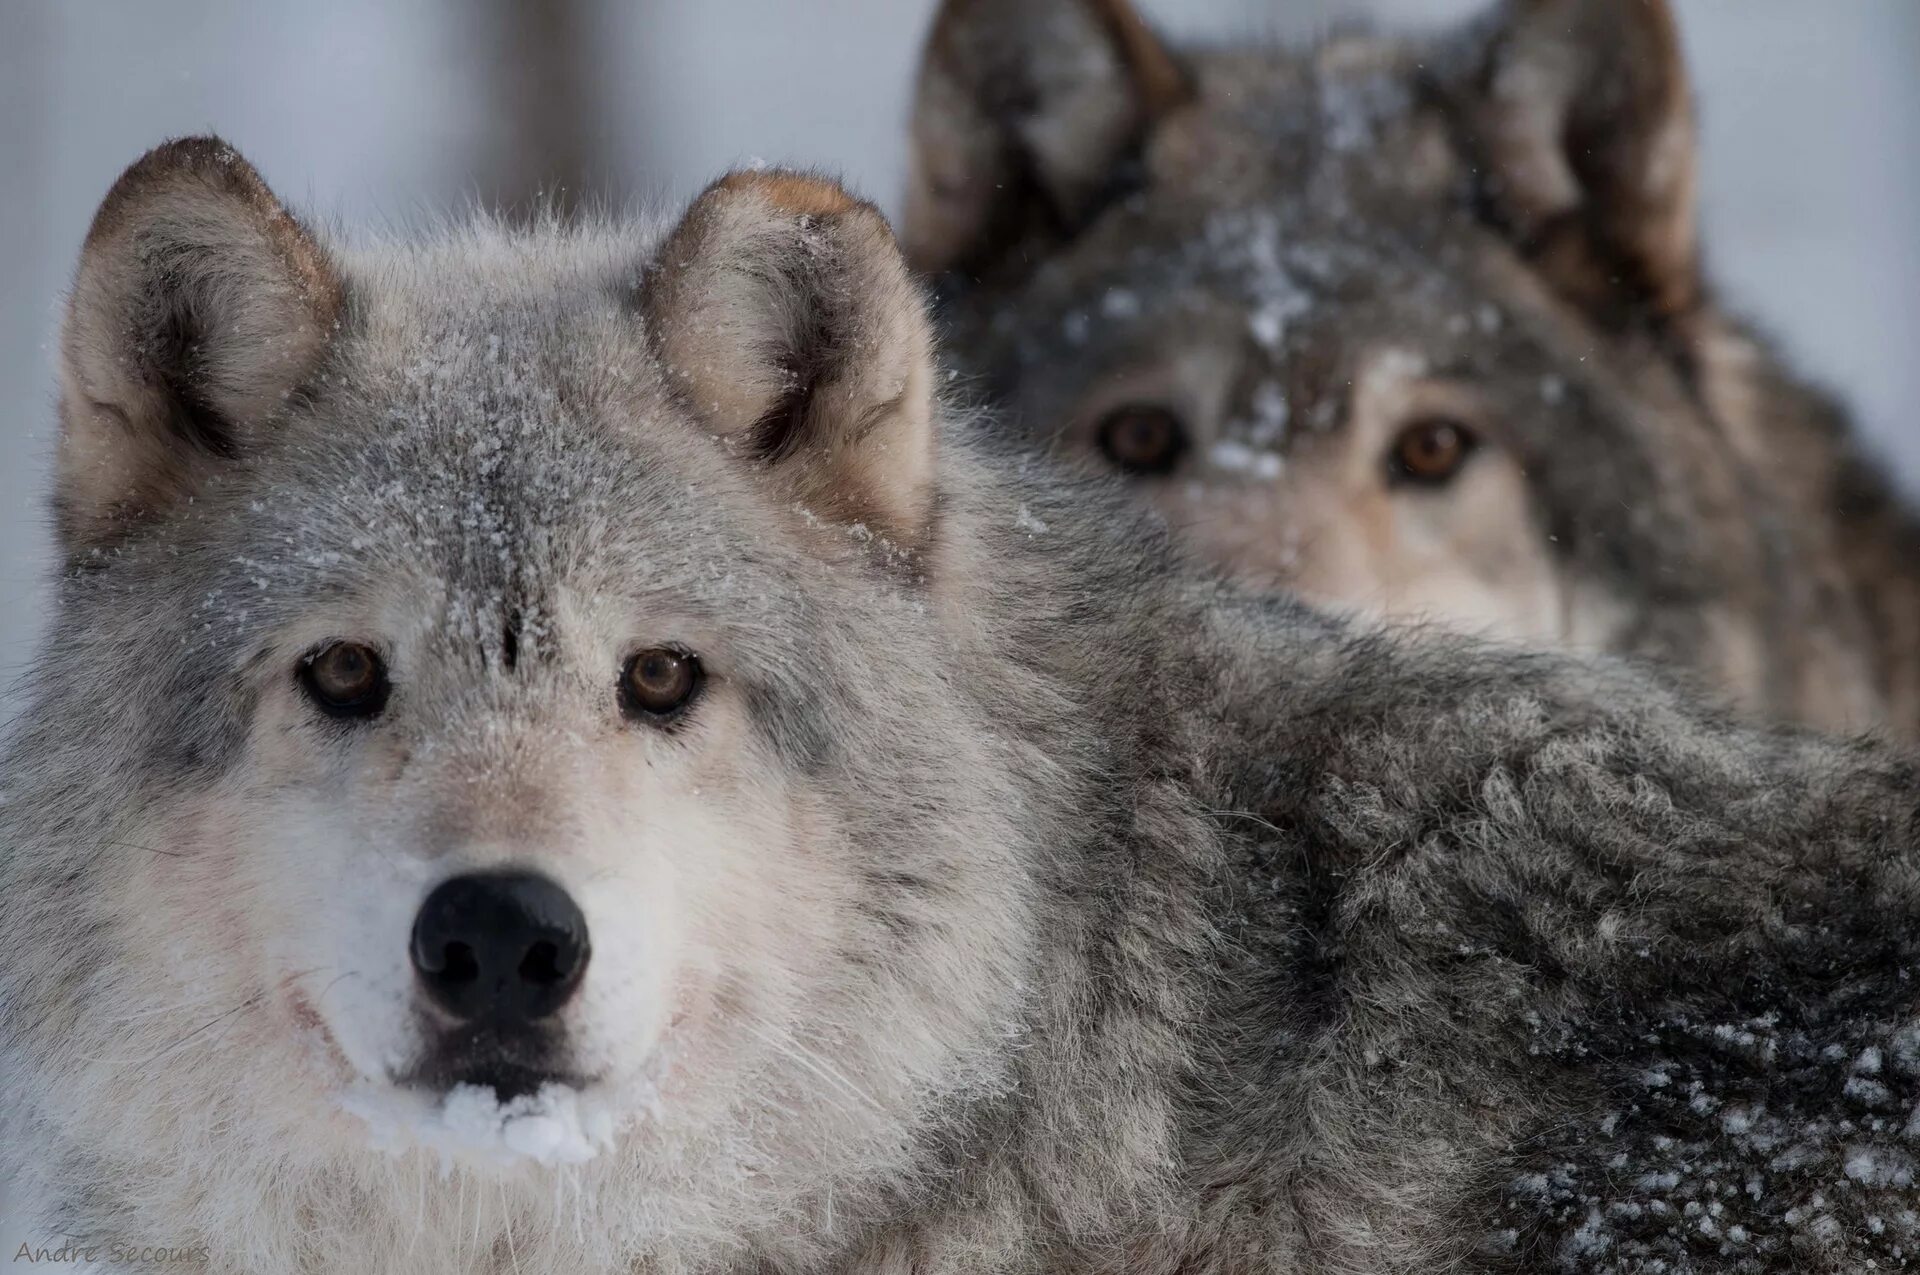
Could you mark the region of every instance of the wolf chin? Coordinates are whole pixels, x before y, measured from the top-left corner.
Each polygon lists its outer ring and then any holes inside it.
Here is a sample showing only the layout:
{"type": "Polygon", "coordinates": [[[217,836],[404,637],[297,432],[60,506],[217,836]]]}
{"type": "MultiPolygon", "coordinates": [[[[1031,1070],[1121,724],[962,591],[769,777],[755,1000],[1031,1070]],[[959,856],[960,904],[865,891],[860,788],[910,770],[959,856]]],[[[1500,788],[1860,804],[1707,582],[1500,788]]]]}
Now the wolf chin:
{"type": "Polygon", "coordinates": [[[1920,525],[1854,438],[1842,410],[1718,302],[1701,269],[1693,112],[1677,29],[1664,0],[1506,0],[1461,32],[1417,41],[1352,31],[1302,51],[1256,46],[1170,49],[1120,0],[948,0],[934,22],[917,91],[904,239],[915,265],[944,276],[951,349],[1020,435],[1129,480],[1206,557],[1233,573],[1369,617],[1432,621],[1521,641],[1645,656],[1682,670],[1761,717],[1920,732],[1920,525]]]}
{"type": "Polygon", "coordinates": [[[620,224],[511,230],[483,221],[407,245],[344,245],[313,234],[218,140],[158,148],[115,184],[87,237],[65,328],[56,511],[66,562],[0,804],[0,1157],[36,1242],[204,1249],[215,1271],[1202,1272],[1599,1268],[1857,1269],[1920,1243],[1905,1119],[1920,1093],[1910,982],[1920,902],[1913,763],[1878,746],[1747,731],[1617,666],[1356,632],[1286,600],[1237,593],[1192,567],[1126,496],[995,445],[979,422],[941,403],[926,314],[881,217],[826,180],[770,171],[724,178],[666,233],[620,224]]]}

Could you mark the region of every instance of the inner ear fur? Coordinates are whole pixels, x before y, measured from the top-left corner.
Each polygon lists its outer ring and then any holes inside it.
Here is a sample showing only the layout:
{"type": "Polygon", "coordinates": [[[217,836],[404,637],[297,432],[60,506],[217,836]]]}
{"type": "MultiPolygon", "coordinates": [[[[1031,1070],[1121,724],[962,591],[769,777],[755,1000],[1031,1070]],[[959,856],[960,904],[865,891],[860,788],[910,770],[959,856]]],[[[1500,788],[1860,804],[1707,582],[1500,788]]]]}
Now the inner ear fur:
{"type": "Polygon", "coordinates": [[[1026,249],[1073,234],[1098,209],[1153,124],[1192,96],[1186,70],[1126,0],[945,0],[936,15],[923,52],[912,115],[910,165],[902,237],[911,263],[919,270],[985,273],[1016,263],[1026,249]]]}
{"type": "Polygon", "coordinates": [[[1667,319],[1692,310],[1700,296],[1696,209],[1695,120],[1678,27],[1665,0],[1509,0],[1487,28],[1486,42],[1460,98],[1463,117],[1482,164],[1484,192],[1493,213],[1562,293],[1597,312],[1617,315],[1634,308],[1667,319]]]}
{"type": "Polygon", "coordinates": [[[342,283],[319,245],[273,195],[252,165],[218,138],[197,136],[160,145],[129,167],[111,188],[88,230],[65,320],[61,351],[61,433],[55,503],[58,526],[70,555],[107,545],[189,496],[213,471],[245,454],[279,404],[319,363],[343,304],[342,283]]]}
{"type": "Polygon", "coordinates": [[[934,342],[922,297],[881,213],[828,179],[801,173],[762,170],[730,174],[706,189],[663,245],[645,278],[643,301],[650,337],[675,391],[706,428],[725,439],[811,510],[836,521],[864,523],[899,546],[912,547],[922,539],[931,514],[935,445],[934,342]]]}

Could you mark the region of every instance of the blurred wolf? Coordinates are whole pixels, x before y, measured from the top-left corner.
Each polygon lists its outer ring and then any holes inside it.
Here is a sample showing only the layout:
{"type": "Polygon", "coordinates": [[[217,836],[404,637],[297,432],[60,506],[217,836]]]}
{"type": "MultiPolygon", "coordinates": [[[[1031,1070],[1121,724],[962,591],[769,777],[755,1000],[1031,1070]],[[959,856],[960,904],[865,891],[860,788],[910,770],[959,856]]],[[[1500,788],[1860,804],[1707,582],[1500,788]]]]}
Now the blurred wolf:
{"type": "Polygon", "coordinates": [[[951,345],[1024,430],[1098,466],[1122,472],[1209,557],[1235,572],[1356,613],[1437,620],[1513,639],[1648,656],[1689,669],[1753,711],[1830,726],[1920,730],[1920,529],[1858,449],[1841,411],[1717,304],[1702,278],[1696,234],[1694,127],[1678,37],[1664,0],[1512,0],[1463,32],[1429,43],[1345,34],[1303,53],[1258,47],[1168,50],[1120,0],[949,0],[927,44],[913,127],[914,159],[903,238],[918,267],[949,273],[951,345]]]}
{"type": "Polygon", "coordinates": [[[67,561],[0,805],[0,1167],[28,1202],[26,1260],[83,1246],[227,1272],[1206,1273],[1592,1269],[1890,1270],[1920,1246],[1908,1115],[1920,1098],[1915,764],[1878,747],[1740,729],[1615,666],[1354,633],[1291,602],[1235,594],[1189,566],[1131,500],[990,447],[939,401],[927,316],[879,215],[826,181],[771,171],[723,179],[664,237],[640,226],[451,229],[416,245],[354,247],[315,236],[220,142],[190,139],[151,152],[113,187],[87,238],[65,327],[57,515],[67,561]]]}

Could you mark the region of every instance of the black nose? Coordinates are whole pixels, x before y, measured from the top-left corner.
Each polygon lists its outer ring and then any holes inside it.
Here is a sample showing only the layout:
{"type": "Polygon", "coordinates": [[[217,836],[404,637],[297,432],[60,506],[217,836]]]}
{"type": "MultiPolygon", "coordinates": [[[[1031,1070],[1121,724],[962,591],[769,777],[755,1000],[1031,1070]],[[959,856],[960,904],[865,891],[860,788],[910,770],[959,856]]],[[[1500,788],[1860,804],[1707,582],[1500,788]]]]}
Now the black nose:
{"type": "Polygon", "coordinates": [[[578,987],[590,955],[586,919],[568,894],[552,881],[531,873],[499,873],[453,877],[434,889],[421,906],[412,931],[411,958],[421,984],[434,1002],[460,1019],[523,1024],[551,1015],[578,987]]]}

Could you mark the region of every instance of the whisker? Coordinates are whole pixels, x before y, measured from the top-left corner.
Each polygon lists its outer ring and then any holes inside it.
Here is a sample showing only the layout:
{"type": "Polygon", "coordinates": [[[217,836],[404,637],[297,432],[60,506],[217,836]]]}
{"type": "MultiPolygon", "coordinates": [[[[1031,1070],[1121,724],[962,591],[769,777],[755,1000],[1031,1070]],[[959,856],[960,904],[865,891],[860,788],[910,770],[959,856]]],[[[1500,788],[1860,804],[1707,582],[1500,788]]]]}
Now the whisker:
{"type": "Polygon", "coordinates": [[[506,1185],[502,1182],[500,1189],[502,1216],[512,1267],[516,1275],[520,1270],[512,1223],[512,1204],[508,1197],[506,1185]]]}
{"type": "Polygon", "coordinates": [[[876,1113],[885,1114],[885,1109],[877,1099],[854,1084],[798,1042],[788,1037],[781,1039],[768,1034],[751,1022],[743,1022],[743,1026],[765,1044],[832,1084],[836,1085],[849,1095],[868,1104],[876,1113]]]}
{"type": "Polygon", "coordinates": [[[260,1002],[274,991],[284,987],[293,980],[315,972],[322,966],[288,975],[273,986],[262,990],[183,1036],[137,1065],[143,1070],[220,1024],[229,1020],[260,1002]]]}
{"type": "Polygon", "coordinates": [[[133,842],[114,840],[104,840],[98,843],[102,847],[116,847],[140,850],[157,855],[173,858],[185,858],[190,857],[186,853],[179,851],[166,850],[133,842]]]}

